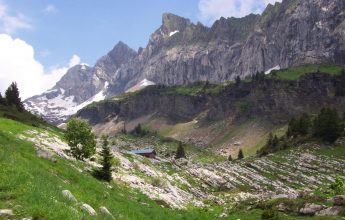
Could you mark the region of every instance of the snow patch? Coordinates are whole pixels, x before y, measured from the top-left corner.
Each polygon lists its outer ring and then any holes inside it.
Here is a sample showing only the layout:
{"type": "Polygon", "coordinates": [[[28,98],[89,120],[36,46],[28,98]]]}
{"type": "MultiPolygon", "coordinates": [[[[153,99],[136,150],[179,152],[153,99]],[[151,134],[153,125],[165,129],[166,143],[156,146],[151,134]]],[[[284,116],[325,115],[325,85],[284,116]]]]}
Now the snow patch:
{"type": "Polygon", "coordinates": [[[169,37],[170,37],[176,34],[177,33],[179,33],[179,30],[175,30],[175,31],[169,33],[169,37]]]}
{"type": "Polygon", "coordinates": [[[273,71],[276,70],[280,70],[281,69],[280,65],[278,65],[270,69],[265,72],[265,75],[269,74],[273,71]]]}
{"type": "Polygon", "coordinates": [[[127,92],[134,92],[142,89],[146,87],[151,85],[155,85],[155,83],[145,78],[145,79],[141,81],[137,84],[126,91],[127,92]]]}

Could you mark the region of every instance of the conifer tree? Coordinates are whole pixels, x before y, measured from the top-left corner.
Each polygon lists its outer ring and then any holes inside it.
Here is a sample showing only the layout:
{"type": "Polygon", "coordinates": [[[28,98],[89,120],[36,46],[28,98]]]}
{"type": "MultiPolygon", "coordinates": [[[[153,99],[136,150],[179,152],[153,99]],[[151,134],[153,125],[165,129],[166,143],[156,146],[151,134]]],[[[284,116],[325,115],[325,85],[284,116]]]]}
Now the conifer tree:
{"type": "Polygon", "coordinates": [[[185,154],[184,148],[182,142],[179,142],[179,143],[175,157],[175,159],[185,158],[186,157],[185,154]]]}
{"type": "Polygon", "coordinates": [[[237,76],[235,80],[235,84],[236,86],[240,85],[241,81],[241,80],[240,76],[237,76]]]}
{"type": "Polygon", "coordinates": [[[238,159],[243,159],[244,157],[244,155],[242,149],[240,149],[238,155],[238,159]]]}
{"type": "Polygon", "coordinates": [[[0,93],[0,105],[5,105],[6,103],[5,99],[3,98],[1,92],[0,93]]]}
{"type": "Polygon", "coordinates": [[[102,167],[99,171],[99,178],[107,181],[110,182],[112,178],[111,171],[112,173],[112,159],[113,157],[109,147],[108,137],[107,136],[103,136],[102,139],[102,150],[100,154],[102,156],[102,160],[101,165],[102,163],[102,167]]]}
{"type": "Polygon", "coordinates": [[[232,155],[230,154],[229,153],[228,161],[233,161],[232,155]]]}
{"type": "Polygon", "coordinates": [[[314,121],[313,132],[314,137],[320,138],[324,141],[330,142],[332,143],[333,142],[341,136],[342,128],[341,120],[340,119],[337,110],[332,108],[323,108],[314,121]]]}
{"type": "Polygon", "coordinates": [[[13,82],[8,88],[5,93],[6,103],[10,106],[12,105],[16,107],[18,111],[23,111],[24,109],[24,107],[21,101],[21,99],[19,95],[19,91],[16,82],[13,82]]]}

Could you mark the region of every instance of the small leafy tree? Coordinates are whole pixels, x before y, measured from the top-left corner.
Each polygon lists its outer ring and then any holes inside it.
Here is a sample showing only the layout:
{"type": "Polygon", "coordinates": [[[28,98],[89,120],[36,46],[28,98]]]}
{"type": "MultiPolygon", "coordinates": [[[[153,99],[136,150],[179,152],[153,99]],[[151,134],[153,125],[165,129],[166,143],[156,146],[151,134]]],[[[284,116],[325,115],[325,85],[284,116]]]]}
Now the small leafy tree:
{"type": "Polygon", "coordinates": [[[16,82],[13,82],[8,88],[5,93],[5,96],[7,105],[12,106],[12,105],[16,107],[18,111],[23,111],[24,109],[24,107],[21,101],[18,88],[16,82]]]}
{"type": "Polygon", "coordinates": [[[319,114],[317,116],[314,121],[313,130],[313,135],[318,138],[322,139],[324,141],[331,142],[331,143],[338,139],[341,135],[342,129],[342,125],[337,110],[332,108],[323,108],[319,114]]]}
{"type": "Polygon", "coordinates": [[[185,155],[185,153],[184,148],[182,142],[179,142],[179,143],[176,153],[175,158],[178,159],[187,157],[185,155]]]}
{"type": "Polygon", "coordinates": [[[108,138],[107,136],[103,136],[102,139],[102,150],[100,154],[102,156],[102,160],[101,165],[102,163],[102,167],[98,172],[98,176],[99,178],[109,182],[111,181],[112,177],[111,172],[112,174],[112,159],[113,157],[110,149],[108,145],[109,145],[108,138]]]}
{"type": "Polygon", "coordinates": [[[242,149],[240,149],[238,155],[238,159],[243,159],[244,157],[244,155],[242,149]]]}
{"type": "Polygon", "coordinates": [[[90,157],[91,156],[96,152],[96,145],[95,136],[91,130],[91,128],[87,122],[74,118],[68,122],[67,127],[65,134],[65,137],[71,149],[71,152],[74,157],[79,160],[83,160],[90,157]]]}

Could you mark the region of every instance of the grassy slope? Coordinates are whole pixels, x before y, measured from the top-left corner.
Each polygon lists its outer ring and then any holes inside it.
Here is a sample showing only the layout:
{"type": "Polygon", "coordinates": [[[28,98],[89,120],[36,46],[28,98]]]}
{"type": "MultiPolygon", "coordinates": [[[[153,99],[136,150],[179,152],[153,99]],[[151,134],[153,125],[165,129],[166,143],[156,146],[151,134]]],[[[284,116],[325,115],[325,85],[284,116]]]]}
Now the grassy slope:
{"type": "Polygon", "coordinates": [[[340,74],[341,72],[344,68],[344,66],[337,65],[323,64],[318,65],[312,64],[308,65],[304,65],[287,69],[283,69],[278,71],[272,71],[272,73],[266,77],[271,78],[273,78],[283,80],[296,80],[300,78],[302,76],[308,73],[316,72],[327,73],[332,75],[336,74],[340,74]]]}
{"type": "MultiPolygon", "coordinates": [[[[18,217],[40,217],[43,219],[81,219],[84,214],[80,211],[79,206],[71,203],[61,196],[61,191],[65,189],[69,190],[75,195],[78,200],[89,204],[96,209],[101,206],[106,206],[117,219],[162,219],[162,215],[166,219],[213,219],[209,215],[198,210],[191,209],[187,211],[181,211],[165,209],[141,194],[133,191],[124,186],[117,184],[112,184],[113,188],[109,189],[104,183],[98,181],[87,173],[80,173],[76,169],[72,168],[71,163],[77,167],[84,168],[81,164],[60,159],[55,163],[37,157],[35,151],[33,144],[29,142],[19,140],[14,136],[21,133],[26,130],[37,129],[11,120],[0,118],[0,209],[8,208],[13,209],[18,217]],[[78,212],[74,212],[71,207],[75,208],[78,212]]],[[[99,215],[89,219],[106,219],[106,216],[99,215]]]]}
{"type": "MultiPolygon", "coordinates": [[[[101,206],[106,206],[117,219],[217,219],[218,213],[209,209],[222,211],[222,207],[217,206],[213,206],[203,209],[174,210],[163,208],[155,202],[149,199],[145,196],[118,183],[113,183],[110,189],[106,184],[95,179],[86,172],[81,173],[71,165],[83,169],[83,164],[60,159],[55,163],[45,159],[38,158],[32,143],[17,139],[15,136],[31,129],[42,131],[43,129],[37,128],[7,119],[0,118],[0,209],[9,208],[14,210],[18,219],[30,216],[39,219],[81,219],[84,214],[80,209],[79,206],[68,201],[61,196],[61,191],[65,189],[69,190],[75,195],[78,200],[89,204],[96,209],[101,206]]],[[[231,213],[225,219],[260,219],[262,211],[254,209],[249,211],[238,211],[231,213]]],[[[293,217],[280,214],[283,219],[314,219],[310,217],[293,217]]],[[[107,219],[107,216],[99,214],[98,216],[88,218],[91,219],[107,219]]],[[[329,150],[322,150],[321,154],[328,154],[329,150]]],[[[334,149],[339,153],[339,148],[334,149]]],[[[322,219],[334,219],[332,218],[319,218],[322,219]]],[[[341,150],[343,156],[345,151],[341,150]]]]}

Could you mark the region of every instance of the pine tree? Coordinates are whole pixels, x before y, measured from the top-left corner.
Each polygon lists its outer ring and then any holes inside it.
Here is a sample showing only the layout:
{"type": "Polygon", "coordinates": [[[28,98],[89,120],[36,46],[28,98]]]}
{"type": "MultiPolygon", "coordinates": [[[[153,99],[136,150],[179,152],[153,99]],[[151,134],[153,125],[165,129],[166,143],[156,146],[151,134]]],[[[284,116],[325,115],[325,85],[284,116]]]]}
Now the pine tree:
{"type": "Polygon", "coordinates": [[[296,123],[297,123],[295,118],[292,118],[289,122],[288,126],[287,135],[289,137],[291,137],[295,135],[296,133],[296,123]]]}
{"type": "Polygon", "coordinates": [[[10,106],[12,105],[16,107],[18,111],[23,111],[24,109],[24,107],[19,96],[19,91],[16,82],[13,82],[8,88],[5,93],[6,101],[6,103],[10,106]]]}
{"type": "Polygon", "coordinates": [[[112,178],[111,171],[112,173],[112,159],[113,157],[109,147],[108,137],[107,136],[103,136],[102,139],[103,143],[102,144],[102,150],[100,154],[102,157],[102,163],[101,161],[102,166],[101,170],[99,172],[99,178],[107,181],[110,182],[112,178]]]}
{"type": "Polygon", "coordinates": [[[0,105],[5,105],[6,103],[5,99],[3,98],[1,92],[0,93],[0,105]]]}
{"type": "Polygon", "coordinates": [[[241,81],[241,80],[240,76],[237,76],[235,80],[235,84],[236,86],[240,85],[241,81]]]}
{"type": "Polygon", "coordinates": [[[238,159],[243,159],[244,157],[244,155],[242,149],[240,149],[238,155],[238,159]]]}
{"type": "Polygon", "coordinates": [[[228,158],[228,161],[233,161],[232,155],[230,154],[228,158]]]}
{"type": "Polygon", "coordinates": [[[176,152],[175,159],[185,158],[186,157],[185,154],[184,148],[182,142],[179,142],[179,144],[176,152]]]}
{"type": "Polygon", "coordinates": [[[342,126],[337,110],[332,108],[323,108],[316,118],[315,117],[313,128],[313,134],[315,137],[320,138],[324,141],[330,142],[332,143],[333,142],[341,136],[341,133],[343,129],[342,126]]]}

